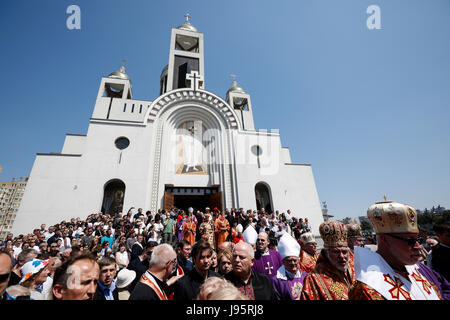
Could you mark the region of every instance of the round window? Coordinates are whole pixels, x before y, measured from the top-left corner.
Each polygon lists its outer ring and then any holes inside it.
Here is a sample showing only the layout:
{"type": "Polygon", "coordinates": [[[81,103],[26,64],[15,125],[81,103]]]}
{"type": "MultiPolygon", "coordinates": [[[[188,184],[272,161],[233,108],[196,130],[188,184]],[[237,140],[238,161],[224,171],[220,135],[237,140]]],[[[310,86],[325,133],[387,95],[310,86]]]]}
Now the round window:
{"type": "Polygon", "coordinates": [[[122,150],[128,147],[130,143],[129,139],[125,137],[120,137],[115,140],[115,146],[120,150],[122,150]]]}
{"type": "Polygon", "coordinates": [[[258,156],[262,154],[262,150],[260,146],[256,145],[255,145],[251,147],[251,150],[254,155],[258,156]]]}

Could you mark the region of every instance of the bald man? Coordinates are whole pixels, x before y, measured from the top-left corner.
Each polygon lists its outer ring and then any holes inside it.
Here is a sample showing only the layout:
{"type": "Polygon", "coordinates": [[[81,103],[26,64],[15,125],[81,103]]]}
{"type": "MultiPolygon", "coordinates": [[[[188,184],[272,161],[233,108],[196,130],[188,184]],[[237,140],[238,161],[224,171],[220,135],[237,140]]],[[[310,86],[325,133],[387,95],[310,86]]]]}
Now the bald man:
{"type": "Polygon", "coordinates": [[[279,253],[276,251],[268,248],[270,242],[268,234],[265,232],[259,232],[256,242],[255,262],[252,268],[252,270],[266,275],[270,280],[275,277],[278,269],[283,265],[282,259],[279,253]]]}
{"type": "Polygon", "coordinates": [[[234,247],[232,261],[233,270],[226,275],[225,278],[233,283],[240,291],[244,295],[250,300],[276,300],[275,293],[270,279],[263,274],[253,271],[252,267],[254,264],[254,251],[252,246],[244,241],[239,241],[234,247]]]}

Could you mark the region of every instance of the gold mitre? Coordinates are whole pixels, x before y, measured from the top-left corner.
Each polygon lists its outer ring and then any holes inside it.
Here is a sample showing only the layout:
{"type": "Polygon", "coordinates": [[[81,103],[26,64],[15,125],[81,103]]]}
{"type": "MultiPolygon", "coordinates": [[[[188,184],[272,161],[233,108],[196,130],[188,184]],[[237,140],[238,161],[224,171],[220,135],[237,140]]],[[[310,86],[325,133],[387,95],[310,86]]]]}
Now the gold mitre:
{"type": "Polygon", "coordinates": [[[331,220],[323,223],[319,226],[319,231],[322,238],[324,242],[324,247],[338,247],[342,246],[346,247],[348,246],[347,239],[347,231],[344,224],[338,221],[331,220]]]}
{"type": "Polygon", "coordinates": [[[417,214],[414,208],[408,205],[392,201],[386,201],[384,202],[378,202],[368,208],[367,215],[372,224],[376,233],[419,233],[417,222],[417,214]]]}
{"type": "Polygon", "coordinates": [[[347,237],[350,238],[355,238],[362,237],[362,230],[360,225],[358,224],[349,224],[345,225],[347,232],[347,237]]]}

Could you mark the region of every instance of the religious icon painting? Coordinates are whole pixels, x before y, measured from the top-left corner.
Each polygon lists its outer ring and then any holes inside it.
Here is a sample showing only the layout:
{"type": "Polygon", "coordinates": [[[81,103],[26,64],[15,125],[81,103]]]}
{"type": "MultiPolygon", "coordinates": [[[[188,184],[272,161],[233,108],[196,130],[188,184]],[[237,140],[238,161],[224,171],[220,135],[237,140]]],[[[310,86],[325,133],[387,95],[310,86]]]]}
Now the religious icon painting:
{"type": "Polygon", "coordinates": [[[202,121],[196,121],[187,121],[181,124],[177,129],[177,157],[176,174],[203,175],[207,174],[205,157],[207,153],[203,140],[204,135],[202,121]]]}

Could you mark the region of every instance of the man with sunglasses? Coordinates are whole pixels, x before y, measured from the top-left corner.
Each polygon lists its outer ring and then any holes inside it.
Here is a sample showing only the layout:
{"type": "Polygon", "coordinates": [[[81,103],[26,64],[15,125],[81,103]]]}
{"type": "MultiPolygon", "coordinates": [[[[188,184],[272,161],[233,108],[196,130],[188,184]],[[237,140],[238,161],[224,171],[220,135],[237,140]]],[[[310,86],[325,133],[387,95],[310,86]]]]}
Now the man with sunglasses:
{"type": "Polygon", "coordinates": [[[355,247],[354,257],[356,282],[349,294],[350,300],[438,300],[443,299],[442,295],[447,289],[442,290],[442,285],[449,286],[440,280],[441,276],[418,261],[421,256],[421,240],[418,236],[419,232],[416,210],[410,206],[392,201],[383,201],[373,205],[367,210],[367,215],[372,224],[377,235],[378,248],[376,252],[360,247],[355,247]]]}

